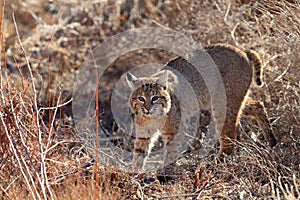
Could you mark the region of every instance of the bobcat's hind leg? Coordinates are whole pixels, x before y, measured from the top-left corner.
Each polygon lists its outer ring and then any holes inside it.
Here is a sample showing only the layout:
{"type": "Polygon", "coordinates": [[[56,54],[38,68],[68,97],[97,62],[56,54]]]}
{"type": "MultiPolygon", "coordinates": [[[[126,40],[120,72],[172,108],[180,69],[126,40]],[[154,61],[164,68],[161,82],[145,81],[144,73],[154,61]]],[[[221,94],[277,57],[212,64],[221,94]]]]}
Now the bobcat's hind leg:
{"type": "Polygon", "coordinates": [[[224,126],[219,136],[220,145],[220,149],[218,155],[218,159],[221,160],[224,158],[224,154],[229,155],[233,152],[234,147],[234,143],[236,139],[236,131],[237,127],[236,123],[237,119],[237,115],[234,115],[230,117],[226,116],[224,126]]]}
{"type": "Polygon", "coordinates": [[[271,147],[276,145],[276,140],[274,136],[273,131],[269,122],[267,114],[263,105],[262,102],[253,100],[254,99],[248,98],[243,109],[243,115],[247,117],[252,117],[256,120],[258,124],[261,129],[265,139],[271,147]]]}
{"type": "Polygon", "coordinates": [[[210,128],[209,133],[212,137],[213,131],[216,137],[218,137],[220,144],[220,149],[217,157],[218,157],[219,160],[223,160],[225,154],[229,156],[232,152],[234,148],[234,142],[236,139],[237,119],[238,121],[239,110],[235,108],[231,107],[227,109],[226,113],[224,113],[220,112],[220,108],[218,111],[214,106],[214,104],[212,104],[212,114],[213,122],[210,123],[210,128]],[[223,122],[222,120],[224,117],[225,114],[225,121],[223,122]]]}

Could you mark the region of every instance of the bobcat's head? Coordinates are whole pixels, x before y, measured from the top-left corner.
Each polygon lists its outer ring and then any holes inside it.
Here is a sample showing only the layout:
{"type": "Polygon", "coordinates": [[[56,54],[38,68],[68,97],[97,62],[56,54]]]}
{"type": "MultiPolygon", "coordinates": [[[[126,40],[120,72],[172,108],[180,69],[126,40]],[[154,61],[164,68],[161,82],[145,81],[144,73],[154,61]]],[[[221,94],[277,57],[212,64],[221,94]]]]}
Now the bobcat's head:
{"type": "Polygon", "coordinates": [[[147,77],[142,77],[138,78],[132,74],[128,72],[126,77],[128,84],[130,87],[132,92],[130,96],[129,102],[131,109],[135,115],[140,115],[150,117],[150,118],[155,117],[164,116],[170,111],[171,105],[171,100],[170,95],[168,89],[168,74],[172,72],[164,70],[159,73],[153,76],[147,77]]]}

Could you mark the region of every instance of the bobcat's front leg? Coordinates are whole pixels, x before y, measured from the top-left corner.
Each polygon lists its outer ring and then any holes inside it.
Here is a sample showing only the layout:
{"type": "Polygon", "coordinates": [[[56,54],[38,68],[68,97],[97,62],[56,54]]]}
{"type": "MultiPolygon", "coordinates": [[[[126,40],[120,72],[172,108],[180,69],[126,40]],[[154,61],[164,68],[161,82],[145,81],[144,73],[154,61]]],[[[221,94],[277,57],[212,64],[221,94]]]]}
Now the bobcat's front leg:
{"type": "Polygon", "coordinates": [[[148,154],[149,149],[149,145],[151,141],[150,138],[136,138],[134,145],[133,156],[133,165],[132,167],[133,171],[138,172],[142,172],[145,159],[148,154]]]}

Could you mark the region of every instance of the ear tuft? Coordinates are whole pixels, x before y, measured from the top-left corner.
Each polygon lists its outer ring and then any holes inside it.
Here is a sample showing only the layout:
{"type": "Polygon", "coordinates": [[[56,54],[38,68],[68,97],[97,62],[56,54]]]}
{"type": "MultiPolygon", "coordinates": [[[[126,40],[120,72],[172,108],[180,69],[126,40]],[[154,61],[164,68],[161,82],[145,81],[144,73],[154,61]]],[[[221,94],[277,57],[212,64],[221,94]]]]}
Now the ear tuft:
{"type": "Polygon", "coordinates": [[[158,76],[159,79],[158,79],[157,83],[161,85],[165,88],[167,88],[168,82],[168,72],[166,69],[163,73],[158,76]]]}
{"type": "Polygon", "coordinates": [[[138,80],[138,78],[129,72],[126,74],[126,79],[129,86],[132,91],[135,87],[134,85],[138,80]]]}

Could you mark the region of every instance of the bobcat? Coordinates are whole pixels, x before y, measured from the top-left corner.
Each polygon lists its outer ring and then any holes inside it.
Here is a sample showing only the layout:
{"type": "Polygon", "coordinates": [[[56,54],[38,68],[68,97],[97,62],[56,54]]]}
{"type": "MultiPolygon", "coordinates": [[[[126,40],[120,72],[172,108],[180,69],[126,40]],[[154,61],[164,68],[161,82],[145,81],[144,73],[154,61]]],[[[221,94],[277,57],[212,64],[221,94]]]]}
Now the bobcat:
{"type": "MultiPolygon", "coordinates": [[[[174,94],[174,90],[178,83],[177,76],[172,71],[176,71],[184,75],[192,86],[197,96],[199,104],[203,110],[212,109],[212,121],[208,131],[216,131],[219,124],[219,113],[214,112],[215,108],[214,101],[211,101],[208,89],[202,77],[188,61],[181,57],[178,57],[168,62],[163,70],[149,77],[141,77],[139,78],[128,72],[126,78],[132,92],[129,100],[129,104],[136,130],[136,137],[134,145],[133,158],[133,169],[141,171],[143,169],[144,159],[151,150],[159,132],[164,139],[164,145],[167,146],[173,139],[178,129],[181,109],[178,100],[174,94]]],[[[223,80],[227,101],[227,108],[224,126],[219,133],[220,149],[217,158],[222,159],[225,154],[231,154],[233,150],[234,146],[233,142],[236,138],[237,124],[241,114],[254,117],[262,130],[264,136],[270,146],[276,145],[276,140],[274,136],[263,105],[261,102],[250,99],[247,94],[252,80],[260,87],[263,83],[261,78],[262,70],[262,62],[258,54],[252,50],[245,52],[235,47],[225,44],[218,44],[206,47],[206,51],[214,61],[219,70],[223,80]]]]}

